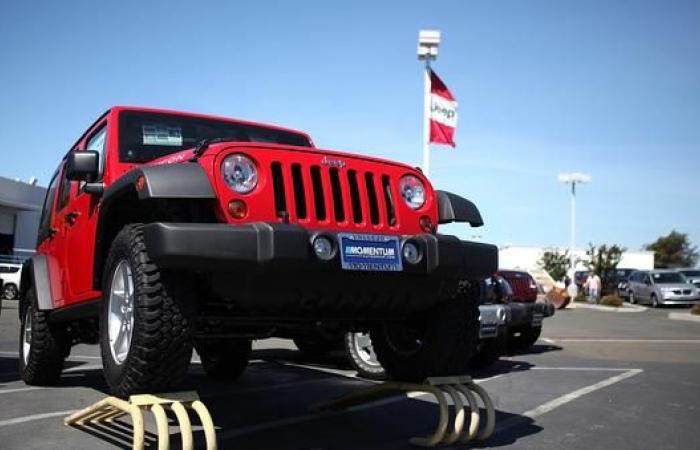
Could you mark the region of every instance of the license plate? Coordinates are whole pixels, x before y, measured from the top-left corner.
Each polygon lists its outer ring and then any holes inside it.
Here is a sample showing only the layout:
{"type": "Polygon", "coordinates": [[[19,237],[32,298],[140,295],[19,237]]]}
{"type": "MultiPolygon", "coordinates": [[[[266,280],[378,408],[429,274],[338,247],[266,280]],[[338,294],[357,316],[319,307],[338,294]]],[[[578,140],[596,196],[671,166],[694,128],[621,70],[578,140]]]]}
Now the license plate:
{"type": "Polygon", "coordinates": [[[480,325],[480,329],[479,336],[481,339],[488,338],[493,338],[498,336],[498,325],[495,323],[486,323],[482,322],[480,325]]]}
{"type": "Polygon", "coordinates": [[[543,314],[541,313],[534,313],[532,317],[531,325],[534,327],[540,327],[542,324],[543,318],[543,314]]]}
{"type": "Polygon", "coordinates": [[[358,234],[342,233],[338,235],[340,245],[341,267],[345,270],[372,271],[402,271],[402,264],[399,239],[395,236],[358,234]]]}
{"type": "Polygon", "coordinates": [[[499,321],[496,310],[492,309],[480,308],[480,318],[479,316],[480,324],[479,337],[483,339],[484,338],[492,338],[498,336],[498,331],[499,321]]]}

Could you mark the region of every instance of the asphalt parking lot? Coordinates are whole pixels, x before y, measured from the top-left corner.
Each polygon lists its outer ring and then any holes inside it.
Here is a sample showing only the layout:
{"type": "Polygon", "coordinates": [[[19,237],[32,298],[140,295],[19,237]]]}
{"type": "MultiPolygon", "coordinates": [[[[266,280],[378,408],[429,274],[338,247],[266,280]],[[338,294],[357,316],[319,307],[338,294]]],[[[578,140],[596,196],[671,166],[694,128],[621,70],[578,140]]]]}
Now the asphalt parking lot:
{"type": "MultiPolygon", "coordinates": [[[[528,353],[508,356],[487,372],[476,374],[480,384],[489,391],[497,407],[497,433],[480,448],[590,449],[595,448],[637,449],[641,448],[670,449],[700,448],[696,427],[700,416],[700,323],[668,320],[668,311],[648,310],[637,313],[612,313],[578,309],[561,311],[546,321],[543,337],[528,353]]],[[[436,406],[425,398],[398,398],[330,416],[318,416],[309,412],[309,407],[330,397],[371,384],[355,377],[338,355],[319,362],[302,359],[290,341],[272,339],[256,342],[252,364],[240,380],[229,384],[209,381],[194,359],[186,387],[197,390],[211,411],[217,428],[220,448],[253,449],[391,449],[414,448],[406,441],[412,436],[424,435],[434,430],[436,406]]],[[[85,449],[130,448],[128,434],[94,428],[72,429],[63,425],[63,417],[105,396],[97,347],[88,346],[75,347],[67,363],[62,385],[54,388],[28,387],[17,378],[18,328],[16,302],[4,301],[0,327],[0,449],[58,448],[85,449]]]]}

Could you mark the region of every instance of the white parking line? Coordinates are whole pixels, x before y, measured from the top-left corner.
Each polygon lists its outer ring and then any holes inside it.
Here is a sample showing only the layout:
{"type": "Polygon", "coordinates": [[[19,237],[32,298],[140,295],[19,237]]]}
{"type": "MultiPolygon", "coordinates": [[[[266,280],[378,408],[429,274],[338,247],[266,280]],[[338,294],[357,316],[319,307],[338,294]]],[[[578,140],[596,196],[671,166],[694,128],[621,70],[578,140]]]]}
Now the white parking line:
{"type": "Polygon", "coordinates": [[[348,378],[357,379],[361,381],[365,381],[371,383],[377,383],[377,381],[370,380],[359,378],[356,372],[348,370],[336,369],[296,363],[284,360],[279,360],[270,360],[270,362],[274,362],[284,366],[294,367],[299,368],[312,370],[320,372],[325,373],[336,375],[348,378]]]}
{"type": "Polygon", "coordinates": [[[675,343],[682,344],[700,344],[700,339],[634,339],[598,338],[565,338],[563,339],[556,339],[555,342],[587,343],[667,343],[671,344],[675,343]]]}
{"type": "Polygon", "coordinates": [[[528,419],[534,419],[555,409],[563,405],[571,402],[581,397],[637,375],[644,371],[641,369],[630,369],[622,373],[585,387],[576,390],[570,393],[561,396],[523,413],[518,417],[514,417],[497,424],[495,431],[498,432],[525,423],[528,419]]]}
{"type": "Polygon", "coordinates": [[[0,390],[0,395],[11,393],[28,391],[45,389],[47,388],[39,387],[27,387],[23,388],[9,389],[4,389],[0,390]]]}
{"type": "MultiPolygon", "coordinates": [[[[632,369],[628,368],[621,368],[599,367],[572,367],[574,366],[566,367],[555,367],[539,366],[529,367],[529,370],[553,370],[576,371],[615,371],[622,372],[627,371],[632,369]]],[[[635,370],[642,370],[640,369],[633,369],[635,370]]]]}
{"type": "MultiPolygon", "coordinates": [[[[83,355],[71,355],[66,359],[69,360],[101,360],[101,357],[97,356],[83,355]]],[[[0,351],[0,356],[8,356],[20,358],[18,352],[14,352],[0,351]]]]}
{"type": "Polygon", "coordinates": [[[14,418],[0,421],[0,427],[10,426],[32,421],[45,419],[59,416],[63,416],[68,415],[76,411],[74,410],[67,410],[63,411],[59,411],[32,415],[14,418]]]}

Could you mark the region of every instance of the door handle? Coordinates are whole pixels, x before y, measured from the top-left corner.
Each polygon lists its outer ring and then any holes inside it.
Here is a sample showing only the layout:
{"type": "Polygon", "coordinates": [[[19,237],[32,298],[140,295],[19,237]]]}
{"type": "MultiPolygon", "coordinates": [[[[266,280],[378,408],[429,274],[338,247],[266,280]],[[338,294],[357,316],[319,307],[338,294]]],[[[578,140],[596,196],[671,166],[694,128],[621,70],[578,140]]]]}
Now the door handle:
{"type": "Polygon", "coordinates": [[[72,212],[68,212],[65,216],[64,215],[66,223],[70,225],[74,225],[76,221],[80,214],[76,211],[70,211],[72,212]]]}

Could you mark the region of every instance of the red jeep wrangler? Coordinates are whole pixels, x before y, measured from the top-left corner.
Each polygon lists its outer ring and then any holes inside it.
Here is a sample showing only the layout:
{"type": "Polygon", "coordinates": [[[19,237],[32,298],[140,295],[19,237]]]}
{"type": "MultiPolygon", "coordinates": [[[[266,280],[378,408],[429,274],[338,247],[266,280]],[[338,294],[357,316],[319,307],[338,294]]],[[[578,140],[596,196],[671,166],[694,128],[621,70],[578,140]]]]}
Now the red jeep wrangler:
{"type": "Polygon", "coordinates": [[[25,264],[21,282],[20,371],[27,384],[56,384],[72,344],[100,342],[107,385],[115,395],[172,389],[185,377],[194,346],[209,376],[231,379],[240,375],[248,362],[252,339],[276,336],[295,338],[317,335],[319,329],[370,331],[380,361],[392,378],[410,380],[465,372],[478,338],[478,301],[469,290],[458,290],[458,280],[479,280],[497,269],[497,248],[436,233],[437,224],[458,221],[480,226],[483,220],[472,202],[452,194],[435,190],[418,169],[377,158],[317,149],[307,134],[286,129],[211,116],[142,108],[114,107],[99,118],[64,157],[51,181],[43,209],[36,255],[25,264]]]}

